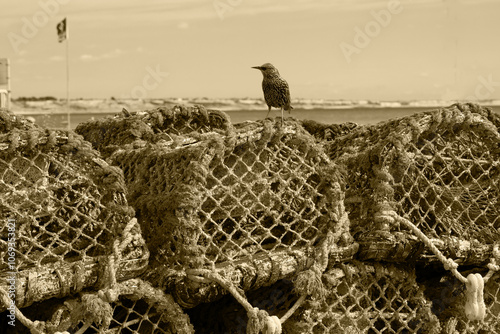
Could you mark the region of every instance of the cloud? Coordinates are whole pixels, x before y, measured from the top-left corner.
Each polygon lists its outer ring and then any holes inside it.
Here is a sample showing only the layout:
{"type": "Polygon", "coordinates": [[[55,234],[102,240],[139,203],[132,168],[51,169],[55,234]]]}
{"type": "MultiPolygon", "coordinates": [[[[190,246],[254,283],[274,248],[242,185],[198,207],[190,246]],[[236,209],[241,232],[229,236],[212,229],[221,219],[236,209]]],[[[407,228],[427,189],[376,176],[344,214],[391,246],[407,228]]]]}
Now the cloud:
{"type": "Polygon", "coordinates": [[[120,56],[125,53],[120,49],[115,49],[115,50],[99,55],[83,54],[80,56],[80,60],[85,61],[96,61],[100,60],[116,58],[120,56]]]}

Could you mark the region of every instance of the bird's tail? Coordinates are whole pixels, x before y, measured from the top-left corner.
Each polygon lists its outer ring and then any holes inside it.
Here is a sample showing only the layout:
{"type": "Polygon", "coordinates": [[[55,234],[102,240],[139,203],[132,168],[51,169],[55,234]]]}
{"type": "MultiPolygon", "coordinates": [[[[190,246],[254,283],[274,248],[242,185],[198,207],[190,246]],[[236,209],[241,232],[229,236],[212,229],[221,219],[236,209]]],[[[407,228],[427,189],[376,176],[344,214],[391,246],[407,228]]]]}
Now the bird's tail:
{"type": "Polygon", "coordinates": [[[292,105],[288,106],[287,110],[289,113],[290,114],[292,109],[295,109],[291,106],[292,105]]]}

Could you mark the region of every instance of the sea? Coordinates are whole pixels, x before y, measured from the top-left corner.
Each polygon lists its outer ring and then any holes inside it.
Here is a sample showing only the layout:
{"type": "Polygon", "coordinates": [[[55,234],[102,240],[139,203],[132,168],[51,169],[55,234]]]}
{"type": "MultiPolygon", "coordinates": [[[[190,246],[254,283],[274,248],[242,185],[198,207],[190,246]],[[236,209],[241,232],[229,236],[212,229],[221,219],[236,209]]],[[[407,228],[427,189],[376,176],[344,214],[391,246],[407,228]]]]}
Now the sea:
{"type": "MultiPolygon", "coordinates": [[[[443,104],[437,105],[410,105],[402,106],[398,105],[376,106],[351,105],[330,107],[308,105],[304,109],[300,105],[294,108],[291,113],[285,112],[285,118],[291,117],[302,120],[313,120],[320,123],[329,124],[339,124],[347,122],[352,122],[362,125],[373,124],[410,115],[416,113],[443,107],[443,104]]],[[[86,100],[84,108],[70,108],[70,126],[73,130],[80,123],[121,114],[122,104],[107,105],[104,109],[101,102],[98,111],[87,106],[91,105],[86,100]]],[[[251,104],[246,108],[244,104],[233,105],[228,109],[226,104],[219,108],[210,103],[205,106],[209,108],[222,110],[228,114],[233,124],[249,121],[254,121],[265,118],[267,114],[267,106],[259,104],[251,104]]],[[[31,107],[24,108],[20,114],[31,119],[41,126],[52,129],[66,129],[68,122],[68,113],[59,111],[54,113],[49,107],[46,111],[31,107]]],[[[150,104],[147,108],[142,106],[127,106],[128,111],[146,110],[158,106],[150,104]]],[[[482,105],[490,108],[500,115],[500,104],[495,103],[495,105],[482,105]]],[[[280,110],[273,108],[268,117],[281,117],[280,110]]]]}

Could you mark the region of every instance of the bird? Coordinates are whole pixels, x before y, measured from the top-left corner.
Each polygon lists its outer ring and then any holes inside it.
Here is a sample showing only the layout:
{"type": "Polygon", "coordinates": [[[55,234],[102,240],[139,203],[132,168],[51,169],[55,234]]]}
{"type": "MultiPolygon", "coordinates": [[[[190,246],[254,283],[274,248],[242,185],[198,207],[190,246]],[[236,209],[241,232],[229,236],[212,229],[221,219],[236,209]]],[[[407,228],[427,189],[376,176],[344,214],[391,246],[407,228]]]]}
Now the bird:
{"type": "Polygon", "coordinates": [[[287,82],[281,77],[277,68],[270,63],[266,63],[260,66],[255,66],[251,68],[260,70],[263,75],[262,87],[265,101],[268,107],[268,111],[266,118],[268,117],[271,109],[271,107],[281,108],[281,115],[282,117],[281,122],[283,126],[283,111],[286,110],[290,113],[293,108],[290,104],[291,102],[289,86],[287,82]]]}

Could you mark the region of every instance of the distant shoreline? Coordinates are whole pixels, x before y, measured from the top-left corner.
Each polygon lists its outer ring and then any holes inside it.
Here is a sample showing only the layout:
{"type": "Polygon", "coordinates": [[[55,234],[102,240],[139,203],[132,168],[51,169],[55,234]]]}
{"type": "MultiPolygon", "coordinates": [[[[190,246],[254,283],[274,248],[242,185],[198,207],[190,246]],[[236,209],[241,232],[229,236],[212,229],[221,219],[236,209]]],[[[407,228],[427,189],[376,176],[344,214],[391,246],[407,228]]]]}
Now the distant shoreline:
{"type": "MultiPolygon", "coordinates": [[[[423,111],[426,110],[430,110],[442,107],[441,106],[425,107],[413,107],[409,106],[403,107],[370,107],[350,106],[348,107],[324,108],[302,108],[298,107],[293,109],[292,114],[303,111],[328,112],[351,110],[364,110],[381,111],[395,109],[404,109],[413,110],[418,109],[423,111]]],[[[17,115],[27,116],[44,115],[67,115],[67,109],[49,110],[35,110],[37,109],[29,110],[26,109],[17,111],[13,110],[12,112],[17,115]]],[[[120,114],[122,109],[117,107],[116,110],[90,110],[72,109],[71,107],[70,111],[71,115],[109,115],[120,114]]],[[[227,113],[250,112],[261,112],[265,111],[267,114],[267,107],[258,109],[231,109],[227,110],[215,108],[205,108],[210,109],[217,109],[227,113]]],[[[141,109],[144,110],[151,109],[153,108],[141,109]]],[[[278,109],[272,109],[278,111],[278,109]]]]}
{"type": "MultiPolygon", "coordinates": [[[[160,107],[169,108],[179,104],[188,105],[202,105],[209,109],[215,109],[227,112],[252,111],[258,111],[267,110],[267,107],[262,99],[204,99],[147,99],[143,100],[110,98],[112,99],[76,99],[70,100],[70,114],[101,114],[120,113],[123,107],[130,111],[138,111],[154,109],[160,107]]],[[[314,99],[297,99],[292,101],[294,111],[305,110],[324,111],[347,110],[351,109],[364,110],[416,109],[421,110],[426,109],[430,110],[451,105],[457,101],[428,100],[422,101],[376,101],[362,100],[358,101],[314,99]]],[[[68,110],[65,100],[50,99],[44,100],[22,98],[17,100],[13,99],[10,110],[16,114],[25,115],[67,114],[68,110]]],[[[500,108],[500,100],[485,100],[476,102],[484,107],[500,108]]]]}
{"type": "MultiPolygon", "coordinates": [[[[290,117],[301,120],[312,120],[320,123],[329,124],[341,124],[347,122],[353,122],[361,125],[372,124],[391,119],[403,117],[416,113],[439,108],[440,106],[429,107],[425,106],[411,107],[381,107],[377,108],[371,107],[324,108],[294,109],[291,114],[285,113],[285,118],[290,117]]],[[[49,110],[26,110],[19,112],[14,110],[14,114],[21,116],[30,118],[37,124],[47,128],[60,129],[65,129],[67,126],[67,114],[66,110],[61,110],[56,112],[49,110]]],[[[75,128],[78,124],[93,120],[97,120],[106,117],[112,117],[121,113],[123,106],[112,106],[106,110],[90,110],[72,109],[70,113],[71,119],[71,128],[75,128]]],[[[257,121],[265,118],[267,114],[267,107],[263,106],[257,109],[224,110],[228,115],[233,124],[241,123],[247,121],[257,121]]],[[[141,106],[135,106],[132,108],[126,107],[130,111],[137,111],[157,108],[145,108],[141,106]]],[[[274,118],[280,116],[280,111],[273,108],[270,113],[269,117],[274,118]]],[[[495,106],[490,108],[495,112],[500,114],[500,106],[495,106]]]]}

